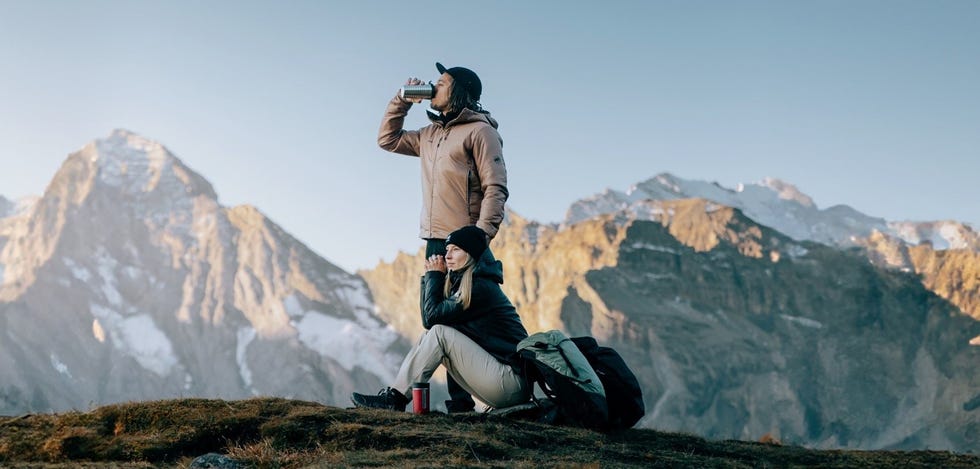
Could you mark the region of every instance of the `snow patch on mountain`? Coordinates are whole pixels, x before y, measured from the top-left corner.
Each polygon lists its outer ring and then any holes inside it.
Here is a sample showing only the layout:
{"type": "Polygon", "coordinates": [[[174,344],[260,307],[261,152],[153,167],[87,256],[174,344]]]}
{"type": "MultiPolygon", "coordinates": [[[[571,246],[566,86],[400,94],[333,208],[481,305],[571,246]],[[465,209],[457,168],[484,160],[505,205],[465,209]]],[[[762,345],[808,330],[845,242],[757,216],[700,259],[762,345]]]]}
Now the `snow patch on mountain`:
{"type": "Polygon", "coordinates": [[[635,218],[645,220],[651,220],[658,219],[665,215],[671,218],[674,214],[673,209],[669,208],[666,210],[660,205],[644,203],[644,201],[637,201],[622,209],[632,214],[635,218]]]}
{"type": "Polygon", "coordinates": [[[58,357],[56,354],[52,353],[49,356],[52,367],[59,373],[71,379],[73,377],[68,368],[58,357]]]}
{"type": "Polygon", "coordinates": [[[285,310],[287,314],[290,318],[298,317],[302,317],[305,312],[302,308],[296,295],[288,295],[283,301],[283,305],[285,310]]]}
{"type": "Polygon", "coordinates": [[[115,273],[116,266],[118,265],[117,261],[110,256],[101,246],[95,254],[95,260],[97,263],[97,270],[103,282],[101,288],[101,290],[107,301],[111,304],[118,307],[123,305],[122,296],[118,289],[118,282],[115,273]]]}
{"type": "Polygon", "coordinates": [[[673,255],[678,255],[680,254],[677,250],[672,248],[659,245],[650,244],[650,243],[635,242],[629,246],[629,249],[636,250],[649,250],[654,251],[661,252],[673,255]]]}
{"type": "Polygon", "coordinates": [[[775,178],[767,177],[762,180],[759,186],[766,187],[774,191],[779,199],[798,202],[801,205],[808,207],[817,207],[812,199],[800,191],[793,185],[784,181],[775,178]]]}
{"type": "Polygon", "coordinates": [[[356,311],[369,311],[373,310],[373,302],[371,301],[369,291],[360,283],[356,283],[351,280],[338,278],[333,280],[337,285],[336,293],[343,301],[356,311]]]}
{"type": "Polygon", "coordinates": [[[792,258],[801,258],[806,256],[809,251],[805,248],[801,246],[793,244],[795,245],[790,245],[787,249],[787,254],[792,258]]]}
{"type": "Polygon", "coordinates": [[[789,322],[799,324],[806,327],[817,329],[822,329],[823,325],[821,322],[811,319],[803,317],[788,315],[784,314],[780,314],[781,318],[789,322]]]}
{"type": "Polygon", "coordinates": [[[239,373],[244,383],[246,388],[251,390],[253,394],[258,394],[252,387],[252,373],[248,365],[246,352],[248,346],[255,338],[257,334],[255,329],[251,327],[240,327],[237,332],[236,359],[239,369],[239,373]]]}
{"type": "Polygon", "coordinates": [[[62,259],[62,260],[66,267],[68,267],[74,277],[84,283],[91,279],[92,276],[88,269],[75,263],[72,259],[66,257],[62,259]]]}
{"type": "Polygon", "coordinates": [[[975,249],[980,247],[980,235],[969,226],[965,224],[953,221],[921,222],[914,222],[904,221],[902,222],[892,222],[888,224],[890,234],[899,238],[908,244],[915,245],[926,242],[931,244],[936,250],[953,249],[975,249]]]}
{"type": "Polygon", "coordinates": [[[140,314],[125,316],[112,309],[93,303],[90,307],[91,314],[103,324],[115,349],[133,358],[144,368],[162,377],[167,376],[178,364],[178,359],[174,353],[174,349],[167,335],[157,327],[150,315],[146,314],[140,314]]]}
{"type": "MultiPolygon", "coordinates": [[[[373,306],[368,302],[360,306],[354,306],[355,320],[339,318],[314,310],[302,310],[298,300],[291,294],[283,303],[283,307],[291,318],[301,343],[325,357],[331,358],[349,372],[358,367],[373,373],[385,382],[392,382],[401,357],[387,353],[387,349],[399,339],[397,332],[371,316],[369,312],[373,306]]],[[[368,298],[366,290],[348,295],[355,300],[368,298]]]]}

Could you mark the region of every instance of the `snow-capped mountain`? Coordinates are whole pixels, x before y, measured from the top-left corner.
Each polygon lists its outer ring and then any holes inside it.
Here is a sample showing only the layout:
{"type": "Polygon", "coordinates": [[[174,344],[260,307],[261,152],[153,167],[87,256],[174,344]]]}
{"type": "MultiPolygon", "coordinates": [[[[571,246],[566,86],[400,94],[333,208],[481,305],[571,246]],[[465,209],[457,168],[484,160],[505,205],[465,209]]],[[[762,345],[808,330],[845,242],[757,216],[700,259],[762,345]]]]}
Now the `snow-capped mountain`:
{"type": "Polygon", "coordinates": [[[578,201],[569,208],[564,222],[566,226],[603,214],[626,210],[642,217],[647,212],[647,201],[701,198],[741,210],[748,217],[798,240],[810,240],[830,245],[851,246],[875,232],[880,232],[914,245],[927,240],[937,249],[958,248],[977,249],[980,245],[980,236],[966,224],[951,221],[937,222],[892,222],[864,214],[846,205],[839,205],[820,210],[812,199],[791,184],[774,178],[767,178],[753,184],[741,184],[735,189],[724,188],[716,183],[683,179],[667,173],[663,173],[639,183],[625,191],[610,190],[578,201]]]}
{"type": "Polygon", "coordinates": [[[185,165],[160,144],[122,129],[69,155],[41,198],[15,206],[7,201],[0,228],[0,413],[80,409],[102,403],[183,396],[238,398],[254,395],[288,396],[336,404],[345,403],[352,389],[371,389],[390,381],[407,346],[398,334],[375,316],[372,299],[363,280],[330,264],[250,206],[222,208],[210,183],[185,165]]]}
{"type": "Polygon", "coordinates": [[[568,210],[563,226],[568,226],[606,214],[627,213],[636,219],[653,220],[661,218],[661,201],[698,198],[737,209],[756,222],[801,241],[806,240],[843,248],[860,247],[873,264],[918,274],[927,288],[956,305],[965,313],[980,321],[980,234],[969,225],[955,221],[889,221],[864,214],[844,204],[820,210],[812,199],[791,184],[770,177],[753,184],[741,184],[735,189],[727,189],[715,183],[686,180],[664,173],[631,187],[625,192],[610,190],[575,202],[568,210]]]}

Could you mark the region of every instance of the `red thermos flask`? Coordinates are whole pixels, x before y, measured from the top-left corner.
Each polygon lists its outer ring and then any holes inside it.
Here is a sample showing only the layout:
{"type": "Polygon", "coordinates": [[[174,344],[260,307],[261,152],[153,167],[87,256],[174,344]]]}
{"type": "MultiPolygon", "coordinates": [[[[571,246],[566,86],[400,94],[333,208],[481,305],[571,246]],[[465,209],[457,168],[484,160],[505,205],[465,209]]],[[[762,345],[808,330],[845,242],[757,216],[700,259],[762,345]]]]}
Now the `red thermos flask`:
{"type": "Polygon", "coordinates": [[[418,414],[427,414],[429,411],[429,383],[423,383],[414,383],[412,387],[412,401],[413,413],[418,414]]]}

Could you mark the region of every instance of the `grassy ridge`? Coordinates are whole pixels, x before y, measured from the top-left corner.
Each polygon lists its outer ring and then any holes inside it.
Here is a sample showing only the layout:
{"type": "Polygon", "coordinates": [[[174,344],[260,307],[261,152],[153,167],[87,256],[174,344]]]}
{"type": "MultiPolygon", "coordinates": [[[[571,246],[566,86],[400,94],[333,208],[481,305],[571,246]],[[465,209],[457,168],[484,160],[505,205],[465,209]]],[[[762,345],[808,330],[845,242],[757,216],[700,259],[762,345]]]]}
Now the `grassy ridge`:
{"type": "Polygon", "coordinates": [[[457,415],[432,414],[424,416],[377,410],[341,409],[308,402],[270,398],[235,401],[189,399],[109,405],[87,412],[0,418],[0,466],[48,468],[57,467],[179,467],[188,465],[194,457],[211,452],[221,453],[247,465],[259,467],[427,466],[502,467],[848,467],[955,468],[980,467],[979,456],[930,451],[818,451],[799,447],[737,441],[709,441],[689,435],[642,430],[605,434],[579,429],[550,426],[479,414],[457,415]]]}

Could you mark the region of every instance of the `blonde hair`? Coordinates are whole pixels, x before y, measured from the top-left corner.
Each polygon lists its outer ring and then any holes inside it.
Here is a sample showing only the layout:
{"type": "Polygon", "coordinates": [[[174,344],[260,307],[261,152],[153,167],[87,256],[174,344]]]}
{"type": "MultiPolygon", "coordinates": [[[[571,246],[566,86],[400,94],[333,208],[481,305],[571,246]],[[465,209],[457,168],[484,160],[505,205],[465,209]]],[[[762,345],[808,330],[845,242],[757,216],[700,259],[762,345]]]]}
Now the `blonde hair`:
{"type": "MultiPolygon", "coordinates": [[[[464,310],[469,308],[472,296],[473,276],[473,267],[475,263],[473,257],[466,253],[467,260],[458,272],[461,272],[457,301],[462,304],[464,310]]],[[[447,275],[444,284],[444,296],[448,299],[451,293],[452,283],[451,276],[447,275]]]]}

